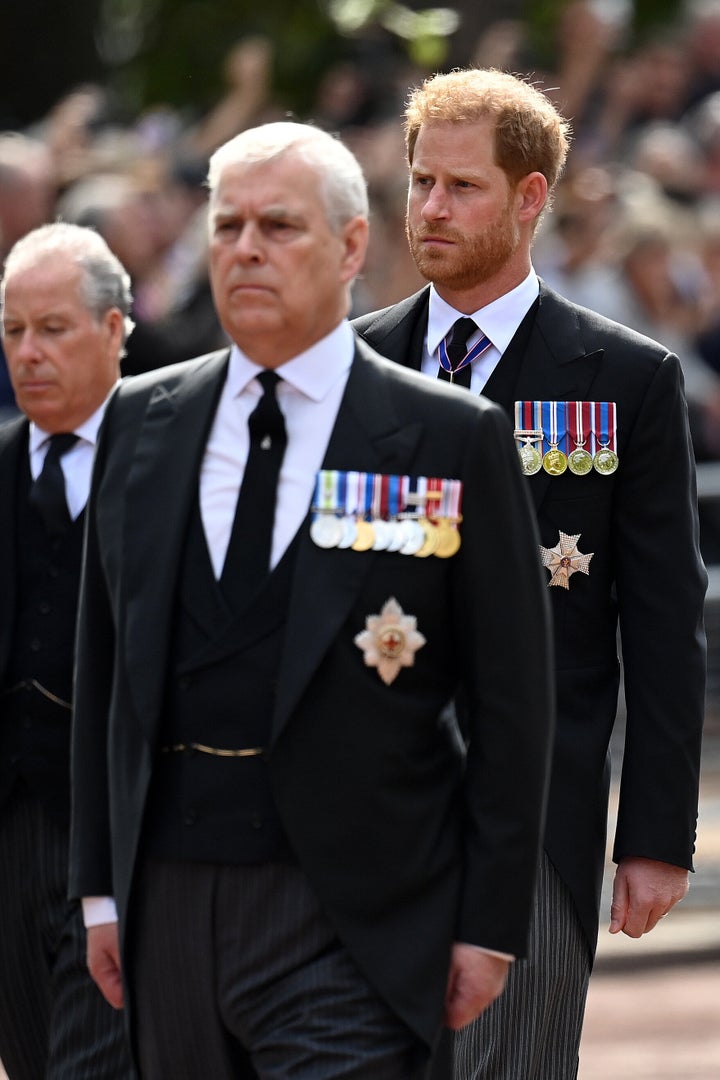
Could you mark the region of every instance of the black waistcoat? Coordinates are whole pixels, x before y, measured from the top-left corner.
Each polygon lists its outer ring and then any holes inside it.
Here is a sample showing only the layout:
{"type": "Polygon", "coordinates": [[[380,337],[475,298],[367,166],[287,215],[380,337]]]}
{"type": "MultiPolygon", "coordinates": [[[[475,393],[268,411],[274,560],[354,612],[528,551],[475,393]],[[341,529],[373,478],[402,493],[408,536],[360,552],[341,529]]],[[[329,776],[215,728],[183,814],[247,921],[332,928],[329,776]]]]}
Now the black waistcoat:
{"type": "Polygon", "coordinates": [[[240,613],[232,612],[220,585],[214,578],[197,503],[192,513],[179,576],[179,594],[168,668],[168,679],[157,760],[146,818],[145,849],[148,854],[162,858],[242,864],[286,859],[292,857],[274,805],[265,759],[261,756],[245,758],[221,757],[199,752],[167,752],[161,748],[194,742],[221,749],[268,747],[274,701],[274,690],[285,626],[296,543],[291,544],[283,559],[240,613]]]}
{"type": "Polygon", "coordinates": [[[46,804],[58,821],[66,825],[69,811],[69,748],[74,640],[81,558],[84,513],[74,521],[60,539],[50,540],[34,508],[28,502],[30,475],[27,455],[21,454],[17,495],[15,544],[17,576],[11,645],[0,700],[0,802],[5,800],[18,778],[46,804]]]}

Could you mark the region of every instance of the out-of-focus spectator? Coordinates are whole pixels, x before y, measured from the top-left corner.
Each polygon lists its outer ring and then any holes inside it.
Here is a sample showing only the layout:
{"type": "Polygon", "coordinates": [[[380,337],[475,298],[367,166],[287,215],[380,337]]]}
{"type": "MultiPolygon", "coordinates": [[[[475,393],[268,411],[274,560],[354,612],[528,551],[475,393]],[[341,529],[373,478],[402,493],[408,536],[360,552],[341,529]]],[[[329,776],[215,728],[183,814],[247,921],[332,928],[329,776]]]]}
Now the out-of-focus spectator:
{"type": "Polygon", "coordinates": [[[587,307],[599,306],[604,310],[615,307],[618,302],[617,252],[624,212],[616,187],[616,178],[609,169],[590,165],[569,176],[559,188],[553,213],[544,217],[536,243],[535,261],[540,273],[551,286],[573,301],[587,307]]]}
{"type": "Polygon", "coordinates": [[[720,0],[689,0],[685,7],[686,27],[685,45],[689,72],[689,81],[685,104],[690,107],[720,89],[720,0]]]}
{"type": "Polygon", "coordinates": [[[62,219],[93,228],[100,233],[126,268],[133,283],[135,329],[122,362],[123,374],[134,374],[180,361],[223,345],[225,340],[213,309],[206,269],[205,195],[195,176],[179,170],[170,175],[161,170],[159,174],[113,174],[87,177],[69,189],[58,204],[62,219]]]}
{"type": "MultiPolygon", "coordinates": [[[[0,133],[0,264],[4,263],[5,257],[16,241],[32,229],[52,219],[57,183],[52,154],[43,142],[15,132],[0,133]]],[[[0,422],[18,414],[3,351],[0,342],[0,422]]]]}
{"type": "Polygon", "coordinates": [[[232,46],[225,59],[223,69],[227,89],[225,94],[202,120],[191,128],[181,141],[186,153],[200,160],[206,160],[218,146],[247,127],[282,117],[280,107],[274,102],[273,93],[272,68],[274,48],[270,39],[260,36],[251,36],[241,40],[232,46]]]}
{"type": "Polygon", "coordinates": [[[688,129],[663,121],[648,126],[637,138],[632,152],[628,157],[628,163],[634,170],[655,180],[665,195],[683,204],[691,204],[701,198],[706,189],[706,162],[701,148],[688,129]]]}

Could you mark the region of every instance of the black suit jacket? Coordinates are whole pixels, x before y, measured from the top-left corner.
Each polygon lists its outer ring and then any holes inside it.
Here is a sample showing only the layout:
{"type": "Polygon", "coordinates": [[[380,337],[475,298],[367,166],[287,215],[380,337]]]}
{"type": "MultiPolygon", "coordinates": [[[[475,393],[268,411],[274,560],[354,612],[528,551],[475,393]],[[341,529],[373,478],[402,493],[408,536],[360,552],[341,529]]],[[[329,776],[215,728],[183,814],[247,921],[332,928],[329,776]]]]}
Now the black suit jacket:
{"type": "Polygon", "coordinates": [[[0,610],[0,685],[4,678],[10,650],[16,598],[16,548],[15,544],[17,493],[17,481],[21,456],[28,453],[28,435],[29,425],[27,419],[23,417],[0,425],[0,497],[2,501],[3,522],[0,531],[0,574],[2,578],[2,604],[0,610]]]}
{"type": "MultiPolygon", "coordinates": [[[[455,938],[522,955],[525,946],[536,857],[541,835],[552,708],[546,592],[538,561],[532,513],[505,416],[491,403],[465,398],[389,363],[360,342],[325,459],[326,468],[461,478],[464,483],[462,548],[450,560],[320,548],[311,541],[307,521],[301,529],[276,695],[269,767],[280,816],[295,853],[347,946],[375,988],[420,1036],[430,1042],[440,1023],[450,943],[455,938]],[[392,596],[416,622],[427,643],[389,687],[365,661],[353,639],[392,596]],[[467,699],[467,757],[439,716],[460,686],[467,699]]],[[[119,904],[124,947],[132,930],[133,890],[146,796],[154,767],[178,563],[208,430],[226,370],[226,352],[125,381],[110,402],[101,436],[89,505],[85,572],[81,595],[73,750],[74,804],[70,888],[74,895],[114,894],[119,904]]]]}
{"type": "MultiPolygon", "coordinates": [[[[595,946],[606,833],[609,740],[615,719],[620,672],[616,635],[620,623],[627,718],[614,857],[643,856],[690,868],[694,849],[704,695],[705,653],[702,613],[707,577],[699,554],[694,466],[678,359],[657,343],[565,300],[542,284],[539,302],[517,334],[525,336],[520,349],[512,342],[482,391],[511,414],[514,400],[592,400],[617,402],[619,468],[613,476],[563,474],[554,478],[542,471],[526,481],[534,502],[542,545],[554,547],[560,532],[580,536],[579,550],[593,555],[587,576],[576,572],[568,589],[550,588],[554,625],[558,719],[545,840],[546,850],[574,896],[592,952],[595,946]]],[[[355,319],[354,328],[375,348],[400,364],[420,368],[427,321],[429,286],[395,306],[355,319]]]]}
{"type": "MultiPolygon", "coordinates": [[[[18,480],[22,456],[27,456],[29,423],[24,416],[0,425],[0,499],[2,506],[2,523],[0,530],[0,687],[4,687],[7,678],[17,606],[17,544],[23,540],[17,537],[18,480]]],[[[33,745],[32,771],[35,785],[42,790],[42,797],[56,819],[67,826],[70,781],[69,766],[70,712],[58,708],[52,710],[52,717],[45,724],[36,718],[32,733],[33,745]]],[[[15,781],[16,767],[10,760],[0,760],[0,801],[4,800],[15,781]]],[[[0,698],[0,726],[3,722],[3,704],[0,698]]]]}

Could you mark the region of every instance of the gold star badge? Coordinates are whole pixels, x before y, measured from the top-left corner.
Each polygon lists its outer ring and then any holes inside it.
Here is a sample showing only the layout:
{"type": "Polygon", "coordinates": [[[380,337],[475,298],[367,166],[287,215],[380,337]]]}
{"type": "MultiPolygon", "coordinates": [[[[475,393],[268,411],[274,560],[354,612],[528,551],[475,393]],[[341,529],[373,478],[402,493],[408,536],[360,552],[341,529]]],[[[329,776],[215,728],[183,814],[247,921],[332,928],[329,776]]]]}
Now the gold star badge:
{"type": "Polygon", "coordinates": [[[559,531],[559,543],[552,549],[540,547],[543,565],[550,571],[551,575],[549,586],[560,586],[569,589],[569,579],[574,573],[579,572],[589,575],[589,565],[594,553],[584,554],[579,551],[577,545],[581,535],[570,536],[559,531]]]}
{"type": "Polygon", "coordinates": [[[366,629],[355,636],[354,642],[363,651],[365,664],[371,667],[376,667],[384,683],[388,685],[394,681],[402,667],[413,667],[415,653],[426,643],[426,639],[416,628],[416,617],[405,614],[395,598],[390,598],[384,605],[379,615],[371,615],[366,618],[366,629]]]}

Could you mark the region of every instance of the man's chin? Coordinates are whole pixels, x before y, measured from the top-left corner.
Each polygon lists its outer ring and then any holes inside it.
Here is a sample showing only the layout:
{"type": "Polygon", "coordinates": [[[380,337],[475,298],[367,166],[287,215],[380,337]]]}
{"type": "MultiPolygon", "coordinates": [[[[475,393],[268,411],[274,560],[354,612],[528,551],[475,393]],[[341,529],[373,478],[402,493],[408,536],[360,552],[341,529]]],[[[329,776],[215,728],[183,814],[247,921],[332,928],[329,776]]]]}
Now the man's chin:
{"type": "Polygon", "coordinates": [[[428,280],[447,283],[456,276],[453,268],[449,263],[446,252],[423,250],[417,252],[413,251],[413,256],[417,270],[428,280]]]}
{"type": "Polygon", "coordinates": [[[446,261],[441,258],[426,257],[415,260],[417,270],[424,278],[438,286],[456,290],[471,288],[477,284],[477,275],[458,270],[452,266],[448,266],[446,261]]]}

